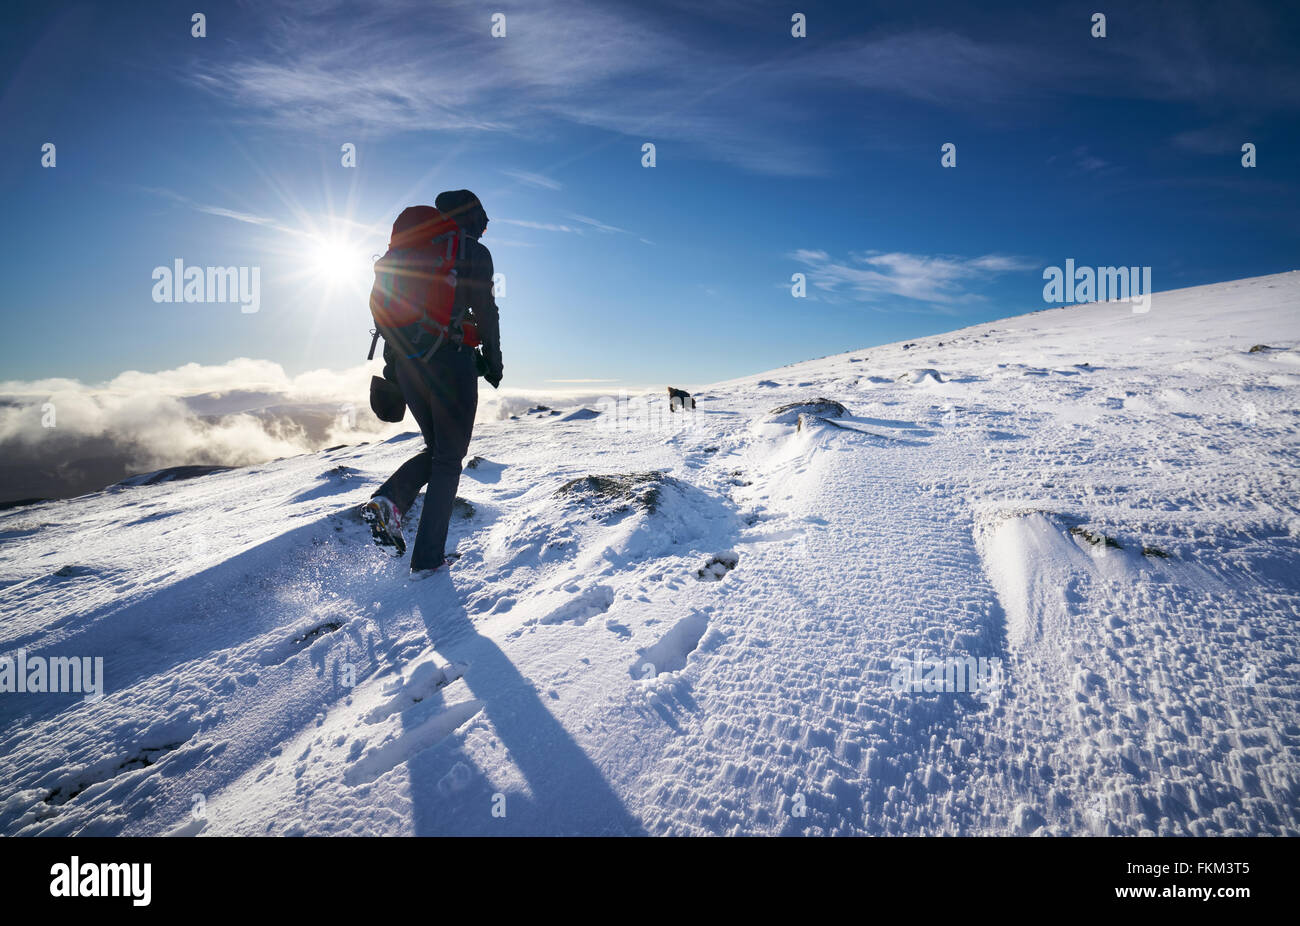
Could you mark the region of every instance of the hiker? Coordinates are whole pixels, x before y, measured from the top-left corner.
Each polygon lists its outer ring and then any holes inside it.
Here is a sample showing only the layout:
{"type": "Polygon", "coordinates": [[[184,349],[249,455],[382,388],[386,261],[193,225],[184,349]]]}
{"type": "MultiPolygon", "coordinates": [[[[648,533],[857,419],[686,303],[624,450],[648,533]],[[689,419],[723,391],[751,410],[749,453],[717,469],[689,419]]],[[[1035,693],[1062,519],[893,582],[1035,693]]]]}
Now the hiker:
{"type": "Polygon", "coordinates": [[[489,220],[477,197],[467,189],[440,193],[432,206],[413,206],[403,210],[394,224],[388,253],[376,263],[376,284],[370,300],[378,337],[384,337],[385,376],[394,382],[424,436],[425,449],[404,463],[374,494],[362,511],[377,544],[394,547],[399,558],[404,552],[403,519],[422,487],[428,485],[410,563],[413,578],[424,578],[451,562],[445,549],[452,508],[472,432],[477,405],[477,378],[480,374],[496,389],[502,378],[498,307],[493,296],[493,262],[488,249],[479,242],[489,220]]]}

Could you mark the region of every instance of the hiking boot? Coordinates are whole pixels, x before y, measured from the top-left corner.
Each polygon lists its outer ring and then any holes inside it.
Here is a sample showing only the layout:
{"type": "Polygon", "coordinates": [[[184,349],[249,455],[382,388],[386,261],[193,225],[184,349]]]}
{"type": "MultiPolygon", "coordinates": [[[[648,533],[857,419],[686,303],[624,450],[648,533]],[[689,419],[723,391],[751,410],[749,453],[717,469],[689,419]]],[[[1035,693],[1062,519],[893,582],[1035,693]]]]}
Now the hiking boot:
{"type": "Polygon", "coordinates": [[[361,515],[363,520],[370,525],[374,544],[381,546],[390,546],[396,548],[396,554],[399,558],[404,554],[406,546],[402,533],[401,514],[393,503],[384,496],[375,496],[362,508],[361,515]]]}
{"type": "Polygon", "coordinates": [[[411,569],[410,581],[421,581],[435,575],[439,574],[452,565],[456,560],[460,558],[460,553],[453,553],[446,556],[440,565],[426,569],[411,569]]]}

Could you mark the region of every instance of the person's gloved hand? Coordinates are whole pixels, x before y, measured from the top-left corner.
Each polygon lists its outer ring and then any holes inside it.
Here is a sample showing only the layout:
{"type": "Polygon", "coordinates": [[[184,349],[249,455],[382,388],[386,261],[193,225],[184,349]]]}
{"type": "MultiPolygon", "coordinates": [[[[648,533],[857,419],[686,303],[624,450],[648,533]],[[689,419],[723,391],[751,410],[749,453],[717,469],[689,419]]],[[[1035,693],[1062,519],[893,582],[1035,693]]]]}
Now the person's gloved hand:
{"type": "Polygon", "coordinates": [[[481,376],[495,388],[499,388],[499,385],[502,379],[502,372],[500,369],[494,370],[491,367],[488,360],[480,350],[476,350],[474,354],[477,372],[481,376]]]}

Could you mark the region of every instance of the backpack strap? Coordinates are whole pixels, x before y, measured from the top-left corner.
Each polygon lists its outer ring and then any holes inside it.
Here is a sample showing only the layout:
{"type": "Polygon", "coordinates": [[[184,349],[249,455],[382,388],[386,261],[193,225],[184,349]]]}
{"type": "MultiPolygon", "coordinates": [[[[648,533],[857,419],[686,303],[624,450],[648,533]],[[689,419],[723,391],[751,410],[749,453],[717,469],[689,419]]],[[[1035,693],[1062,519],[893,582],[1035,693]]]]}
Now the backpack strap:
{"type": "MultiPolygon", "coordinates": [[[[453,317],[450,321],[449,327],[454,326],[459,335],[460,347],[464,346],[464,337],[463,324],[470,307],[459,296],[461,291],[460,282],[461,274],[457,272],[456,292],[453,296],[453,317]]],[[[464,264],[466,271],[464,276],[469,277],[469,261],[467,243],[469,239],[468,234],[463,228],[460,233],[459,249],[457,257],[457,264],[464,264]]]]}
{"type": "Polygon", "coordinates": [[[461,263],[465,258],[465,252],[466,232],[462,229],[458,237],[454,235],[447,235],[448,242],[447,259],[451,259],[455,250],[455,261],[452,272],[456,279],[456,293],[453,293],[453,315],[449,318],[447,327],[442,330],[433,345],[420,359],[425,362],[429,361],[437,351],[448,339],[452,331],[459,326],[465,313],[465,306],[460,306],[458,315],[456,307],[457,295],[459,291],[459,277],[454,265],[461,263]]]}

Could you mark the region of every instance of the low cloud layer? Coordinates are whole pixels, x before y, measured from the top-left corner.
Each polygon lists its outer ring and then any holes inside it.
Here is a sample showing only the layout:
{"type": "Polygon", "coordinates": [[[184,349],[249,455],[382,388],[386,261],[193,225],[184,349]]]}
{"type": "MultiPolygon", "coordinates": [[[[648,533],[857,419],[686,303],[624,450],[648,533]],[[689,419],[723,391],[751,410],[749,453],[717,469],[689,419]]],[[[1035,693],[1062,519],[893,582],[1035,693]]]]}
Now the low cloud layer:
{"type": "MultiPolygon", "coordinates": [[[[380,368],[377,362],[342,371],[316,370],[291,377],[274,362],[241,358],[214,367],[191,364],[155,373],[128,371],[105,383],[86,384],[70,379],[0,382],[0,503],[22,499],[68,497],[95,491],[131,475],[181,465],[249,465],[341,444],[355,444],[418,428],[409,415],[399,424],[385,424],[373,416],[368,405],[368,378],[380,368]]],[[[591,389],[493,390],[480,390],[479,420],[507,418],[538,404],[565,407],[592,403],[600,396],[591,389]]]]}

